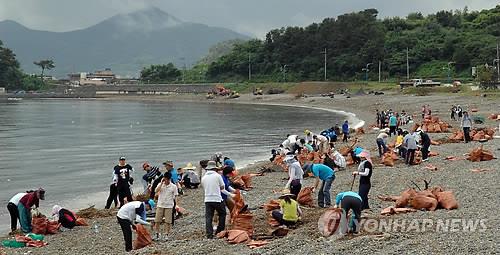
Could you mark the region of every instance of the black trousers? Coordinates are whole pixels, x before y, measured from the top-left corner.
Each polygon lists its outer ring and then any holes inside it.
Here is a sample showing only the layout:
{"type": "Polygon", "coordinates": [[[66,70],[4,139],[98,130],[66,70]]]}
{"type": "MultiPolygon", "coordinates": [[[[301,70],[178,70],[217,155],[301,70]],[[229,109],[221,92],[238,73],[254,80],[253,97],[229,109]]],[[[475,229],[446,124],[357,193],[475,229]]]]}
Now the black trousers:
{"type": "Polygon", "coordinates": [[[206,236],[210,239],[214,237],[213,229],[213,225],[212,223],[215,211],[217,211],[219,219],[218,220],[218,224],[217,229],[215,234],[217,234],[225,229],[226,211],[225,203],[221,201],[222,202],[205,202],[205,207],[206,229],[206,236]]]}
{"type": "Polygon", "coordinates": [[[293,180],[290,185],[290,193],[295,195],[295,199],[297,199],[301,189],[302,185],[300,182],[300,180],[293,180]]]}
{"type": "Polygon", "coordinates": [[[471,141],[470,134],[470,127],[463,127],[464,137],[466,143],[467,143],[471,141]]]}
{"type": "Polygon", "coordinates": [[[127,185],[122,185],[124,186],[119,186],[117,187],[118,191],[118,196],[120,203],[120,207],[124,205],[124,199],[127,198],[127,202],[129,202],[133,201],[132,194],[131,195],[130,187],[127,185]]]}
{"type": "Polygon", "coordinates": [[[132,233],[131,224],[129,220],[125,220],[118,217],[117,218],[118,222],[122,230],[124,238],[125,246],[125,250],[128,252],[132,250],[132,233]]]}
{"type": "Polygon", "coordinates": [[[350,218],[355,220],[351,221],[350,222],[350,227],[355,234],[359,231],[359,225],[361,216],[362,206],[362,201],[355,197],[350,196],[346,196],[342,199],[341,203],[341,207],[344,211],[346,217],[348,217],[349,210],[353,210],[353,217],[350,218]]]}
{"type": "Polygon", "coordinates": [[[422,153],[422,158],[423,160],[428,158],[429,152],[429,150],[430,144],[424,144],[422,147],[421,151],[422,153]]]}
{"type": "Polygon", "coordinates": [[[414,164],[415,152],[417,150],[413,149],[407,149],[405,163],[408,165],[412,165],[414,164]]]}
{"type": "Polygon", "coordinates": [[[348,140],[348,135],[350,134],[346,133],[343,133],[343,142],[347,142],[348,140]]]}
{"type": "Polygon", "coordinates": [[[390,129],[389,136],[392,136],[392,134],[396,135],[396,132],[397,126],[389,126],[390,129]]]}
{"type": "Polygon", "coordinates": [[[111,184],[110,187],[109,196],[108,196],[106,204],[105,209],[109,209],[111,206],[111,205],[113,201],[116,208],[118,204],[117,194],[118,196],[118,190],[116,185],[115,184],[111,184]]]}
{"type": "Polygon", "coordinates": [[[283,215],[284,216],[279,210],[273,210],[271,214],[274,219],[281,225],[292,226],[296,224],[296,222],[292,221],[288,221],[283,219],[283,215]]]}
{"type": "Polygon", "coordinates": [[[371,188],[371,183],[369,182],[360,182],[359,186],[359,190],[358,193],[362,199],[362,210],[367,209],[369,209],[368,195],[371,188]]]}
{"type": "Polygon", "coordinates": [[[19,216],[18,207],[13,203],[9,202],[7,206],[7,208],[9,212],[11,219],[11,230],[14,231],[17,229],[17,222],[19,218],[19,216]]]}

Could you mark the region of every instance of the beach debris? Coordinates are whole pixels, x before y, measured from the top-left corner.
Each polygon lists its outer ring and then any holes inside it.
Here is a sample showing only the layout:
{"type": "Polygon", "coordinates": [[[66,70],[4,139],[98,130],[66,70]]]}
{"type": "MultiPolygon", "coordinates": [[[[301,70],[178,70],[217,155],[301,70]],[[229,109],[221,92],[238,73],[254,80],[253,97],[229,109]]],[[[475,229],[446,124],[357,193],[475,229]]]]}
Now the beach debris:
{"type": "Polygon", "coordinates": [[[38,234],[42,234],[42,235],[46,234],[47,230],[47,226],[48,222],[47,218],[43,217],[33,217],[32,220],[32,233],[38,234]]]}
{"type": "Polygon", "coordinates": [[[232,244],[236,244],[243,243],[247,242],[251,240],[247,232],[243,230],[236,230],[232,229],[234,230],[227,230],[223,231],[218,234],[217,235],[218,238],[227,238],[227,241],[232,244]]]}
{"type": "Polygon", "coordinates": [[[467,158],[467,160],[474,162],[485,161],[489,161],[495,159],[496,159],[493,154],[493,153],[487,150],[483,149],[483,145],[481,145],[481,146],[477,148],[472,150],[467,158]]]}
{"type": "Polygon", "coordinates": [[[297,202],[301,205],[311,207],[315,207],[314,203],[313,194],[313,187],[305,187],[303,188],[302,188],[298,195],[297,200],[297,202]]]}
{"type": "Polygon", "coordinates": [[[96,210],[95,205],[93,205],[89,207],[78,211],[76,214],[77,217],[79,217],[87,219],[102,218],[111,216],[115,216],[115,214],[112,210],[108,209],[97,209],[96,210]]]}
{"type": "Polygon", "coordinates": [[[444,191],[440,192],[437,192],[436,195],[439,206],[443,208],[448,210],[457,209],[458,207],[458,203],[455,198],[453,192],[449,191],[444,191]]]}
{"type": "Polygon", "coordinates": [[[242,175],[241,178],[243,180],[245,188],[247,189],[251,189],[253,188],[252,185],[252,175],[250,174],[244,174],[246,175],[242,175]]]}
{"type": "Polygon", "coordinates": [[[490,169],[484,169],[474,168],[476,169],[471,169],[471,172],[475,173],[479,173],[484,172],[493,171],[490,169]]]}
{"type": "Polygon", "coordinates": [[[488,119],[493,120],[499,120],[500,118],[500,113],[492,113],[494,114],[490,114],[488,117],[488,119]]]}
{"type": "Polygon", "coordinates": [[[6,240],[2,242],[2,245],[6,247],[18,248],[27,247],[34,247],[39,248],[48,245],[48,243],[42,241],[44,239],[43,235],[29,234],[27,235],[17,235],[15,236],[15,240],[6,240]]]}
{"type": "Polygon", "coordinates": [[[236,196],[233,198],[234,202],[234,206],[231,211],[231,219],[230,221],[231,225],[231,229],[236,230],[242,230],[247,232],[248,236],[252,236],[254,232],[254,228],[252,224],[253,220],[253,214],[248,210],[248,206],[246,206],[239,190],[236,190],[236,196]]]}
{"type": "Polygon", "coordinates": [[[140,224],[136,224],[136,239],[133,243],[133,246],[134,250],[137,250],[145,247],[152,244],[153,243],[151,235],[148,231],[144,226],[140,224]]]}
{"type": "Polygon", "coordinates": [[[433,140],[431,140],[431,145],[435,145],[436,146],[441,145],[441,142],[433,140]]]}
{"type": "Polygon", "coordinates": [[[365,134],[365,131],[363,127],[359,127],[361,128],[357,128],[355,132],[356,132],[356,135],[361,135],[365,134]]]}
{"type": "Polygon", "coordinates": [[[424,168],[425,169],[433,171],[437,171],[438,169],[437,167],[431,164],[427,164],[424,168]]]}
{"type": "Polygon", "coordinates": [[[461,158],[454,156],[448,156],[444,159],[446,160],[453,161],[462,160],[466,158],[461,158]]]}
{"type": "Polygon", "coordinates": [[[85,219],[80,217],[77,217],[76,220],[76,226],[89,226],[89,225],[85,219]]]}
{"type": "Polygon", "coordinates": [[[401,197],[399,196],[392,196],[382,195],[378,195],[377,198],[383,201],[395,202],[396,201],[401,197]]]}
{"type": "Polygon", "coordinates": [[[403,213],[414,212],[416,211],[416,209],[410,208],[396,208],[391,206],[386,208],[385,208],[381,211],[381,215],[391,215],[403,213]]]}
{"type": "Polygon", "coordinates": [[[270,243],[269,241],[263,240],[252,240],[247,243],[247,246],[252,249],[258,248],[266,245],[270,243]]]}
{"type": "Polygon", "coordinates": [[[399,157],[394,151],[390,150],[384,154],[381,160],[383,165],[392,167],[395,165],[395,161],[399,159],[399,157]]]}
{"type": "Polygon", "coordinates": [[[451,125],[445,122],[440,120],[439,117],[435,116],[431,116],[427,115],[423,121],[422,125],[416,124],[413,128],[414,131],[418,129],[420,127],[424,132],[431,133],[443,133],[448,132],[448,128],[452,127],[451,126],[451,125]]]}
{"type": "Polygon", "coordinates": [[[279,201],[280,200],[270,200],[270,201],[262,206],[262,208],[266,210],[266,211],[270,211],[275,210],[280,208],[279,201]]]}

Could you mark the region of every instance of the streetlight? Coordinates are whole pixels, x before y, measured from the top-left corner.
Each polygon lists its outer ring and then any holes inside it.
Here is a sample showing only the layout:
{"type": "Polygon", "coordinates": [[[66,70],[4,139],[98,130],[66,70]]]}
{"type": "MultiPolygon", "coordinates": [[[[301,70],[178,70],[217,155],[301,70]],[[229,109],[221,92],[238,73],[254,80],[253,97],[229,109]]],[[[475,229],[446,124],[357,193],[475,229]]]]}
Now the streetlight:
{"type": "Polygon", "coordinates": [[[281,72],[282,70],[283,76],[283,82],[286,82],[286,69],[287,65],[286,64],[281,67],[280,68],[281,72]]]}
{"type": "Polygon", "coordinates": [[[327,48],[324,48],[324,51],[322,51],[319,53],[324,54],[324,81],[328,80],[327,79],[327,48]]]}
{"type": "Polygon", "coordinates": [[[447,68],[448,72],[448,82],[451,83],[451,65],[456,63],[454,62],[448,62],[447,66],[448,70],[447,68]]]}
{"type": "Polygon", "coordinates": [[[369,67],[374,63],[370,63],[366,64],[366,67],[361,70],[364,71],[365,71],[365,81],[368,82],[368,74],[370,70],[369,67]]]}

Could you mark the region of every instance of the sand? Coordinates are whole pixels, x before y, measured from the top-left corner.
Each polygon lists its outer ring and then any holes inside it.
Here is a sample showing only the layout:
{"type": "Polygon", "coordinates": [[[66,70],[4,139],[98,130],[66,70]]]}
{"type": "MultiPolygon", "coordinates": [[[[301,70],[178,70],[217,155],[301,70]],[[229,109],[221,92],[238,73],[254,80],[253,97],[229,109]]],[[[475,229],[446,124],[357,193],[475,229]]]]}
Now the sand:
{"type": "MultiPolygon", "coordinates": [[[[468,144],[460,143],[432,146],[431,150],[441,154],[431,159],[428,163],[438,167],[437,172],[424,169],[425,163],[419,166],[406,167],[402,163],[390,168],[376,164],[372,178],[372,188],[369,195],[371,210],[363,214],[368,219],[418,220],[431,219],[435,221],[451,219],[485,219],[486,230],[482,231],[464,232],[465,231],[445,232],[429,228],[424,231],[384,231],[372,233],[364,231],[360,236],[339,238],[335,236],[330,238],[321,237],[317,229],[317,221],[324,209],[306,209],[302,224],[283,238],[273,240],[266,246],[252,251],[243,244],[231,245],[223,240],[208,240],[204,238],[204,210],[202,190],[188,190],[180,199],[180,204],[189,211],[189,215],[176,221],[173,232],[168,242],[161,242],[137,251],[131,254],[331,254],[373,253],[394,254],[409,253],[418,254],[477,253],[488,254],[500,252],[498,243],[499,237],[500,221],[496,208],[500,202],[499,167],[498,160],[474,163],[465,160],[453,161],[443,160],[447,156],[456,156],[461,157],[479,145],[476,141],[468,144]],[[431,181],[431,186],[441,186],[449,190],[453,190],[460,206],[457,210],[438,210],[434,212],[419,211],[407,214],[391,216],[380,216],[380,210],[393,204],[376,199],[378,195],[395,195],[412,186],[411,180],[423,186],[423,179],[431,181]],[[487,169],[491,171],[479,173],[470,172],[474,168],[487,169]]],[[[479,97],[458,96],[454,94],[427,96],[423,97],[395,94],[387,94],[379,96],[371,95],[349,98],[336,98],[310,97],[297,99],[292,95],[256,96],[246,95],[234,100],[216,99],[213,103],[258,103],[306,106],[350,112],[366,122],[367,134],[361,136],[361,146],[370,150],[376,156],[375,131],[370,131],[367,126],[375,122],[374,109],[392,109],[396,111],[405,110],[416,115],[418,121],[422,104],[430,104],[434,114],[448,122],[451,104],[458,104],[479,109],[478,115],[486,116],[494,112],[500,112],[499,100],[479,97]]],[[[42,248],[4,249],[7,254],[87,254],[124,254],[123,238],[115,217],[89,220],[91,227],[81,227],[52,236],[47,236],[48,246],[42,248]]],[[[273,190],[282,189],[285,184],[286,172],[273,172],[261,177],[253,177],[254,189],[246,193],[244,197],[250,208],[257,208],[269,200],[277,197],[273,190]]],[[[352,182],[351,172],[356,168],[350,167],[345,171],[338,172],[332,188],[332,196],[341,191],[349,190],[352,182]]],[[[265,234],[268,230],[263,209],[252,210],[254,215],[257,234],[265,234]]],[[[202,96],[184,95],[175,97],[133,98],[137,100],[205,100],[202,96]]],[[[500,139],[495,139],[483,145],[498,157],[500,156],[500,139]]],[[[255,172],[265,162],[247,168],[242,172],[255,172]]],[[[430,134],[433,141],[450,134],[430,134]]],[[[487,120],[484,126],[498,126],[497,122],[487,120]]],[[[313,184],[314,179],[306,179],[305,187],[313,184]]],[[[319,131],[324,128],[311,126],[312,131],[319,131]]],[[[455,127],[459,126],[458,122],[449,121],[455,127]]],[[[354,190],[358,191],[356,182],[354,190]]]]}

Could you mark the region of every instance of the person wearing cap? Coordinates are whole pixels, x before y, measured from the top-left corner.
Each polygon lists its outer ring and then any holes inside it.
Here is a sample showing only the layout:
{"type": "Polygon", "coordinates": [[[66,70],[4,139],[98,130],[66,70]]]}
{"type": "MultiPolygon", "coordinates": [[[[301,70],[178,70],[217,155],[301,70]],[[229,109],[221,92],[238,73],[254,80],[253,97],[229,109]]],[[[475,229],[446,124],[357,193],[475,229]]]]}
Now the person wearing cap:
{"type": "Polygon", "coordinates": [[[272,211],[272,216],[280,225],[291,226],[295,225],[298,221],[302,215],[302,212],[297,201],[293,199],[296,196],[293,194],[285,194],[279,197],[280,210],[276,210],[272,211]]]}
{"type": "Polygon", "coordinates": [[[234,171],[236,170],[230,166],[225,166],[220,170],[218,171],[221,175],[223,179],[224,183],[224,190],[221,191],[221,195],[227,208],[231,211],[235,204],[233,199],[232,198],[236,195],[232,194],[236,191],[231,185],[230,176],[232,176],[234,171]]]}
{"type": "Polygon", "coordinates": [[[151,199],[147,203],[139,201],[133,201],[126,204],[122,206],[119,210],[117,214],[117,221],[120,226],[123,233],[125,244],[125,250],[128,252],[132,250],[132,229],[137,229],[133,222],[137,222],[144,225],[152,225],[146,221],[146,211],[154,208],[154,203],[151,199]]]}
{"type": "Polygon", "coordinates": [[[54,205],[52,209],[52,216],[55,216],[56,220],[65,228],[72,229],[76,226],[76,221],[77,219],[74,213],[58,205],[54,205]]]}
{"type": "Polygon", "coordinates": [[[302,185],[304,172],[300,164],[295,155],[287,155],[285,159],[285,163],[287,164],[288,168],[288,173],[289,177],[288,181],[285,186],[285,189],[289,189],[291,194],[295,195],[296,198],[300,192],[302,185]]]}
{"type": "Polygon", "coordinates": [[[223,179],[221,175],[217,173],[217,163],[211,160],[207,163],[206,170],[206,174],[202,178],[201,183],[203,187],[204,191],[205,214],[206,232],[206,237],[209,239],[213,239],[214,235],[212,223],[215,211],[217,211],[219,219],[217,229],[215,234],[219,233],[225,229],[226,211],[224,202],[221,194],[225,189],[225,184],[223,179]]]}
{"type": "Polygon", "coordinates": [[[362,199],[358,193],[351,191],[344,191],[346,192],[341,192],[337,194],[336,199],[336,203],[335,208],[341,208],[343,212],[344,217],[347,218],[351,209],[352,211],[351,218],[349,224],[351,231],[356,234],[359,230],[358,229],[361,217],[362,205],[362,199]]]}
{"type": "Polygon", "coordinates": [[[167,161],[163,163],[164,169],[165,167],[165,172],[170,172],[171,174],[171,182],[177,186],[179,188],[180,188],[179,179],[179,175],[178,171],[174,168],[174,165],[172,161],[167,161]]]}
{"type": "Polygon", "coordinates": [[[143,175],[142,179],[144,190],[145,191],[147,191],[149,186],[152,184],[155,179],[160,177],[161,175],[160,168],[157,166],[153,166],[148,162],[144,162],[142,166],[144,171],[147,172],[143,175]]]}
{"type": "Polygon", "coordinates": [[[386,147],[387,140],[390,135],[389,134],[389,128],[386,128],[382,130],[381,131],[377,137],[376,140],[377,148],[378,146],[379,157],[382,158],[383,154],[385,154],[388,150],[387,145],[386,147]]]}
{"type": "Polygon", "coordinates": [[[158,196],[158,200],[156,208],[155,222],[154,226],[156,233],[155,240],[159,241],[161,239],[160,234],[160,228],[163,222],[164,223],[163,240],[166,241],[168,240],[168,235],[170,232],[172,225],[174,210],[175,201],[179,193],[176,185],[171,182],[171,172],[166,172],[162,178],[161,184],[156,187],[155,192],[158,196]],[[166,219],[163,221],[164,217],[166,219]]]}
{"type": "Polygon", "coordinates": [[[200,183],[200,179],[198,174],[196,172],[196,167],[194,167],[192,163],[188,163],[181,171],[181,185],[189,189],[197,189],[200,183]]]}
{"type": "Polygon", "coordinates": [[[358,164],[362,161],[361,160],[358,155],[364,150],[362,147],[356,146],[358,147],[356,147],[352,150],[350,152],[352,158],[354,162],[354,163],[358,164]]]}
{"type": "Polygon", "coordinates": [[[11,198],[8,203],[7,208],[9,212],[11,220],[11,233],[13,233],[16,229],[17,231],[17,223],[19,219],[19,214],[18,207],[20,199],[26,195],[28,193],[34,191],[28,191],[26,192],[18,193],[11,198]]]}
{"type": "Polygon", "coordinates": [[[235,162],[228,157],[224,157],[223,166],[229,166],[233,168],[234,169],[236,169],[235,162]]]}
{"type": "Polygon", "coordinates": [[[331,206],[331,197],[330,192],[332,184],[335,178],[335,171],[331,168],[323,164],[305,163],[303,167],[306,173],[311,172],[316,178],[313,191],[317,190],[320,180],[321,182],[321,187],[318,192],[318,207],[325,208],[331,206]]]}
{"type": "Polygon", "coordinates": [[[131,173],[134,171],[132,166],[126,163],[126,157],[120,157],[119,162],[114,168],[114,181],[116,184],[120,206],[121,208],[125,203],[125,198],[127,199],[127,203],[133,201],[131,192],[130,185],[133,180],[131,177],[131,173]]]}
{"type": "Polygon", "coordinates": [[[345,120],[345,121],[342,126],[343,140],[343,141],[345,144],[348,140],[349,133],[349,129],[348,120],[345,120]]]}
{"type": "Polygon", "coordinates": [[[364,151],[358,155],[362,160],[358,167],[358,171],[352,173],[353,176],[359,175],[360,176],[358,193],[362,200],[362,210],[366,209],[370,209],[368,201],[368,194],[370,190],[371,186],[371,178],[373,171],[373,167],[370,155],[368,151],[364,151]]]}
{"type": "Polygon", "coordinates": [[[27,193],[19,200],[18,207],[19,219],[21,230],[25,233],[31,233],[32,229],[32,224],[31,209],[32,207],[39,208],[39,200],[45,200],[45,189],[40,188],[34,192],[27,193]]]}
{"type": "Polygon", "coordinates": [[[304,132],[305,136],[305,140],[306,144],[313,144],[315,139],[314,138],[315,134],[309,130],[305,130],[304,132]]]}

